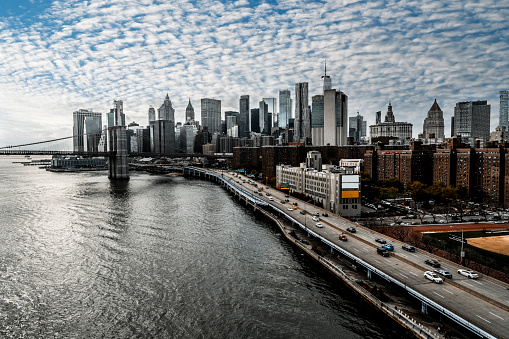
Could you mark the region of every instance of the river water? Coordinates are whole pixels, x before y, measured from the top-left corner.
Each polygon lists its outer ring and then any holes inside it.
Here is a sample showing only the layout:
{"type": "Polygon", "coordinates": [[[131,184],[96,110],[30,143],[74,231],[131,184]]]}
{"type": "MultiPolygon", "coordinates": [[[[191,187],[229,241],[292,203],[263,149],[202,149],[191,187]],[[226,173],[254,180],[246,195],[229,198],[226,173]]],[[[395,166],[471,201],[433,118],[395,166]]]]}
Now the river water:
{"type": "Polygon", "coordinates": [[[290,245],[275,227],[232,198],[224,189],[210,182],[180,177],[132,173],[129,182],[109,182],[106,172],[52,173],[38,168],[12,163],[24,157],[0,157],[0,336],[8,338],[373,338],[402,336],[403,330],[370,306],[312,260],[290,245]]]}

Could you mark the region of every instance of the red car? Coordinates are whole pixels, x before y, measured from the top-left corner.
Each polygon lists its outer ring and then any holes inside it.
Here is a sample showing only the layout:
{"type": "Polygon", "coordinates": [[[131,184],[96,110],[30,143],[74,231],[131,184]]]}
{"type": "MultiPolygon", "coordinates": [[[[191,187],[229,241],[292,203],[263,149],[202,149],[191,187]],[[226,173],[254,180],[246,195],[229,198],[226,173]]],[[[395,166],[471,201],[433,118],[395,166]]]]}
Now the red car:
{"type": "Polygon", "coordinates": [[[340,234],[339,237],[339,239],[343,241],[347,241],[347,238],[345,234],[340,234]]]}

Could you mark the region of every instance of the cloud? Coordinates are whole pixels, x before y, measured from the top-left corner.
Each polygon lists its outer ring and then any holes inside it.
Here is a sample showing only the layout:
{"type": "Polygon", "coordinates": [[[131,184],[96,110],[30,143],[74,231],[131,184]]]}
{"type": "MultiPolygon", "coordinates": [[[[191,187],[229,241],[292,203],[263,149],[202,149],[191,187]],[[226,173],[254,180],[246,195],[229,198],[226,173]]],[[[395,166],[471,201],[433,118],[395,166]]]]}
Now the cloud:
{"type": "Polygon", "coordinates": [[[175,108],[177,121],[183,121],[188,98],[193,102],[199,120],[199,100],[206,97],[222,99],[222,110],[238,110],[239,95],[249,94],[254,108],[263,97],[276,97],[280,89],[293,89],[296,82],[309,82],[310,96],[320,93],[324,59],[333,85],[348,94],[350,115],[360,112],[370,124],[374,123],[374,112],[385,109],[391,99],[397,120],[414,123],[414,136],[422,131],[422,123],[435,97],[443,109],[447,127],[456,102],[483,99],[492,104],[492,130],[498,122],[498,92],[509,87],[509,68],[507,58],[509,47],[508,6],[502,2],[431,1],[425,3],[413,1],[305,1],[251,2],[192,1],[112,0],[68,1],[58,0],[28,24],[12,18],[0,21],[0,85],[4,89],[0,98],[0,113],[3,123],[0,128],[0,145],[61,137],[58,133],[72,129],[72,111],[92,107],[98,112],[108,112],[114,98],[123,100],[128,120],[146,124],[148,106],[158,107],[168,92],[175,108]],[[22,126],[31,133],[9,134],[12,128],[22,126]]]}

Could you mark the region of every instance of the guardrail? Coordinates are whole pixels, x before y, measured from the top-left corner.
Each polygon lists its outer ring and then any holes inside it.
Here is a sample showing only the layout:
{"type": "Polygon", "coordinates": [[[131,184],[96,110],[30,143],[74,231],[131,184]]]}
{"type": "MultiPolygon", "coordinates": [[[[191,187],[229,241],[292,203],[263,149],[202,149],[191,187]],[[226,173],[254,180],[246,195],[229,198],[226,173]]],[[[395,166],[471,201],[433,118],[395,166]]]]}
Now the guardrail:
{"type": "Polygon", "coordinates": [[[386,280],[395,284],[406,290],[411,295],[418,299],[424,304],[430,306],[440,313],[444,315],[474,333],[484,338],[496,339],[497,338],[490,334],[446,308],[416,291],[400,281],[387,274],[346,250],[315,232],[300,222],[284,211],[275,206],[264,201],[241,189],[216,173],[200,169],[190,167],[186,167],[191,175],[191,171],[218,178],[247,200],[251,200],[256,205],[269,207],[274,211],[284,215],[288,220],[297,225],[309,234],[317,238],[330,247],[364,267],[368,270],[375,273],[386,280]]]}

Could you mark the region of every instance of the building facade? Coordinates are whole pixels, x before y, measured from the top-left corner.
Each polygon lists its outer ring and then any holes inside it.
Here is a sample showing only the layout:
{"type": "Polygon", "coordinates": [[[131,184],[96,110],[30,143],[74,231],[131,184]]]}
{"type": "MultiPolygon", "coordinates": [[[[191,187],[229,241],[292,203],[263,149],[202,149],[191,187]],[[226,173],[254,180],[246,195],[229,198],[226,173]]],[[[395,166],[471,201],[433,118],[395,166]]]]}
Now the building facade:
{"type": "Polygon", "coordinates": [[[290,90],[279,90],[279,110],[277,122],[278,124],[277,126],[285,130],[288,126],[289,120],[292,116],[292,102],[290,90]]]}
{"type": "Polygon", "coordinates": [[[505,90],[504,91],[500,91],[500,100],[499,121],[499,125],[501,126],[505,126],[508,130],[509,128],[509,91],[505,90]]]}
{"type": "Polygon", "coordinates": [[[444,122],[443,113],[435,98],[435,100],[428,112],[427,118],[425,118],[423,125],[423,133],[418,137],[426,143],[440,143],[444,142],[445,138],[444,129],[444,122]]]}
{"type": "Polygon", "coordinates": [[[349,137],[353,138],[353,143],[356,145],[363,144],[366,137],[367,125],[367,121],[364,121],[362,116],[357,112],[357,115],[354,117],[349,117],[349,137]]]}
{"type": "Polygon", "coordinates": [[[249,95],[244,95],[240,97],[239,102],[239,119],[237,123],[238,123],[239,129],[239,137],[241,138],[250,136],[250,120],[249,118],[250,114],[250,110],[249,95]]]}
{"type": "Polygon", "coordinates": [[[80,109],[77,111],[73,112],[73,150],[76,152],[97,152],[102,133],[102,114],[95,112],[91,109],[80,109]]]}
{"type": "Polygon", "coordinates": [[[308,82],[298,83],[295,86],[295,109],[294,132],[294,142],[305,142],[307,138],[311,139],[311,110],[308,104],[308,82]]]}
{"type": "Polygon", "coordinates": [[[334,89],[324,90],[324,129],[323,144],[325,145],[338,146],[347,145],[348,129],[348,96],[342,92],[334,89]]]}
{"type": "Polygon", "coordinates": [[[389,142],[389,140],[394,140],[402,144],[408,144],[412,137],[412,124],[405,122],[396,122],[392,109],[391,103],[389,102],[387,113],[385,117],[385,121],[374,125],[370,125],[370,133],[371,143],[374,143],[378,141],[389,142]]]}
{"type": "Polygon", "coordinates": [[[466,102],[458,102],[454,109],[454,136],[462,137],[462,141],[474,146],[476,140],[480,139],[484,141],[489,140],[490,134],[490,105],[487,104],[487,101],[468,101],[466,102]]]}
{"type": "Polygon", "coordinates": [[[206,126],[211,134],[217,133],[221,133],[221,101],[216,99],[204,98],[201,101],[201,122],[202,126],[206,126]]]}
{"type": "Polygon", "coordinates": [[[311,117],[312,141],[313,146],[323,146],[324,128],[324,95],[316,95],[312,97],[312,113],[311,117]]]}

